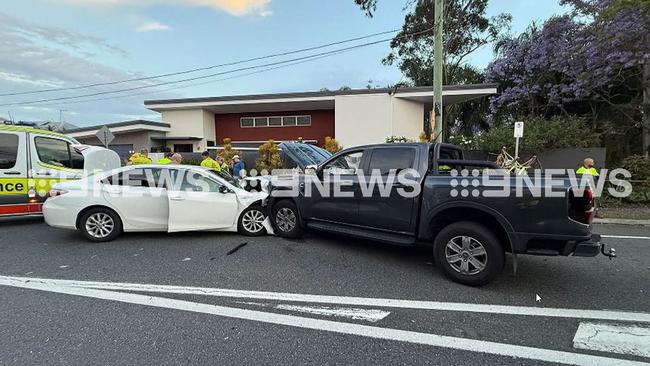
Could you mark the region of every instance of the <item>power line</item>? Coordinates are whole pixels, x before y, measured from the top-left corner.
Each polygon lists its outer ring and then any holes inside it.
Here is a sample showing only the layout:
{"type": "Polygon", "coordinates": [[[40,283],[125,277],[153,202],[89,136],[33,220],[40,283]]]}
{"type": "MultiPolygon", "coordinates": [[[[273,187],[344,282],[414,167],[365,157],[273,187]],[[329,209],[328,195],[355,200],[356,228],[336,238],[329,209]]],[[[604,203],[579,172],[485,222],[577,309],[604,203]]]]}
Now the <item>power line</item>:
{"type": "MultiPolygon", "coordinates": [[[[292,59],[265,64],[245,67],[227,71],[190,78],[147,85],[111,91],[106,91],[74,96],[53,98],[20,102],[0,104],[0,106],[15,106],[35,104],[49,102],[74,99],[88,97],[118,93],[128,91],[140,90],[150,88],[166,85],[176,84],[191,81],[198,80],[244,71],[266,67],[279,65],[297,61],[309,59],[315,57],[338,53],[391,41],[395,38],[389,38],[376,41],[370,42],[347,47],[292,59]]],[[[432,28],[426,30],[409,34],[405,34],[397,38],[404,38],[418,35],[430,32],[432,28]]]]}
{"type": "Polygon", "coordinates": [[[342,51],[335,53],[312,58],[274,67],[251,72],[218,79],[205,82],[195,83],[167,88],[153,91],[121,95],[108,97],[83,100],[66,101],[55,104],[38,104],[41,106],[49,106],[53,107],[65,104],[73,104],[109,100],[125,98],[137,96],[156,94],[162,93],[168,91],[210,84],[223,81],[235,79],[280,69],[321,59],[337,55],[347,51],[342,51]]]}
{"type": "Polygon", "coordinates": [[[116,85],[130,82],[143,81],[172,76],[183,75],[201,71],[205,71],[217,68],[232,66],[240,64],[272,58],[291,55],[299,53],[307,52],[342,44],[348,43],[375,37],[386,34],[398,32],[400,30],[390,30],[344,40],[316,46],[301,49],[278,53],[220,64],[186,70],[182,71],[143,77],[122,80],[109,82],[89,84],[75,87],[57,88],[45,89],[21,92],[0,94],[0,97],[13,96],[64,91],[77,90],[91,88],[101,86],[116,85]]]}

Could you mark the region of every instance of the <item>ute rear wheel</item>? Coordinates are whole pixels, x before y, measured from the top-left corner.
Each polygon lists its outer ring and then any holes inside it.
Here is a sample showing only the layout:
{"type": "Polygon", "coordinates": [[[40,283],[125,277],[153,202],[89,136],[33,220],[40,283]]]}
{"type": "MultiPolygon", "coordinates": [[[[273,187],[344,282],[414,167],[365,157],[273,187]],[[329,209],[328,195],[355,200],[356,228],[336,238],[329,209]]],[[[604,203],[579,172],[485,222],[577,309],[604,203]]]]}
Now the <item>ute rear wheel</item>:
{"type": "Polygon", "coordinates": [[[118,237],[122,232],[122,223],[118,215],[113,211],[107,208],[100,208],[92,208],[83,214],[79,221],[79,230],[87,240],[94,242],[106,242],[111,241],[118,237]]]}
{"type": "Polygon", "coordinates": [[[442,269],[445,275],[456,282],[471,286],[480,286],[491,282],[503,269],[505,257],[505,252],[494,233],[482,225],[474,222],[459,222],[449,225],[441,230],[434,241],[434,258],[438,267],[442,269]]]}

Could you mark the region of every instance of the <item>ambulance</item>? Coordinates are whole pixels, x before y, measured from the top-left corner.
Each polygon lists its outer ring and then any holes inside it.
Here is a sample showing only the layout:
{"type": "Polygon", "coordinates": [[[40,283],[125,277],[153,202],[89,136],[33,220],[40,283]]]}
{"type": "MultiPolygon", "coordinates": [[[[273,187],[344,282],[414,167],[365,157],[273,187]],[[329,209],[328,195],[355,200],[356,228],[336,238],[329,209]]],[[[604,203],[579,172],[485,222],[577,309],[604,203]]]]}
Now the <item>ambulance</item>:
{"type": "Polygon", "coordinates": [[[48,192],[53,184],[63,181],[79,179],[93,171],[120,168],[120,160],[118,155],[110,150],[99,147],[81,145],[74,139],[60,133],[23,126],[0,124],[0,217],[6,216],[40,214],[48,192]]]}

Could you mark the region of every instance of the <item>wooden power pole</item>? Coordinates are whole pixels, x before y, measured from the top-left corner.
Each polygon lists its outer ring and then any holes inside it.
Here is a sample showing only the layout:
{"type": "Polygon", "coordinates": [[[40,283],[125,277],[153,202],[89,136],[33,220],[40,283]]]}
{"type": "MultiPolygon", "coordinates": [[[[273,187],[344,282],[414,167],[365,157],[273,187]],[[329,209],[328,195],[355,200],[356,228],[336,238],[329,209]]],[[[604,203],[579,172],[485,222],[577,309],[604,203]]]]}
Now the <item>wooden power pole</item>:
{"type": "Polygon", "coordinates": [[[443,142],[442,130],[442,115],[443,117],[442,100],[443,59],[443,20],[444,4],[443,0],[435,0],[434,9],[435,14],[434,21],[435,32],[434,39],[434,59],[433,98],[433,111],[435,120],[434,125],[434,137],[436,142],[443,142]]]}

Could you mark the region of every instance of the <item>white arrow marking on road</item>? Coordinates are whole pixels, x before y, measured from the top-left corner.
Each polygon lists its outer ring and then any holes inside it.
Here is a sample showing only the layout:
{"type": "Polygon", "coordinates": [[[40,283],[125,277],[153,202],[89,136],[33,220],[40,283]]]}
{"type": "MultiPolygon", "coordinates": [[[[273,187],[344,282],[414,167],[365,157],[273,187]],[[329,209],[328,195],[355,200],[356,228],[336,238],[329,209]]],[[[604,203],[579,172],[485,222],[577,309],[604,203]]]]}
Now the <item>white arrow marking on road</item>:
{"type": "Polygon", "coordinates": [[[388,340],[405,342],[511,357],[538,360],[552,363],[585,366],[642,366],[648,363],[613,358],[537,348],[424,333],[356,324],[279,314],[213,305],[145,295],[65,286],[37,281],[21,280],[0,277],[0,285],[108,300],[126,303],[207,314],[280,325],[388,340]]]}
{"type": "Polygon", "coordinates": [[[483,313],[514,315],[599,320],[622,321],[641,323],[650,323],[650,313],[604,310],[595,310],[517,306],[461,303],[410,300],[333,296],[269,292],[195,287],[120,283],[64,280],[22,277],[0,276],[0,280],[28,281],[81,288],[128,291],[207,296],[246,299],[267,300],[290,302],[300,302],[385,308],[403,308],[425,310],[483,313]]]}
{"type": "Polygon", "coordinates": [[[541,302],[542,298],[537,294],[536,293],[535,298],[536,302],[541,302]]]}
{"type": "Polygon", "coordinates": [[[625,239],[631,239],[646,240],[650,240],[650,237],[638,236],[617,236],[605,235],[601,235],[602,238],[606,238],[625,239]]]}
{"type": "Polygon", "coordinates": [[[645,357],[650,357],[650,328],[645,327],[612,325],[592,323],[580,323],[579,327],[573,340],[574,348],[633,355],[645,357]]]}

